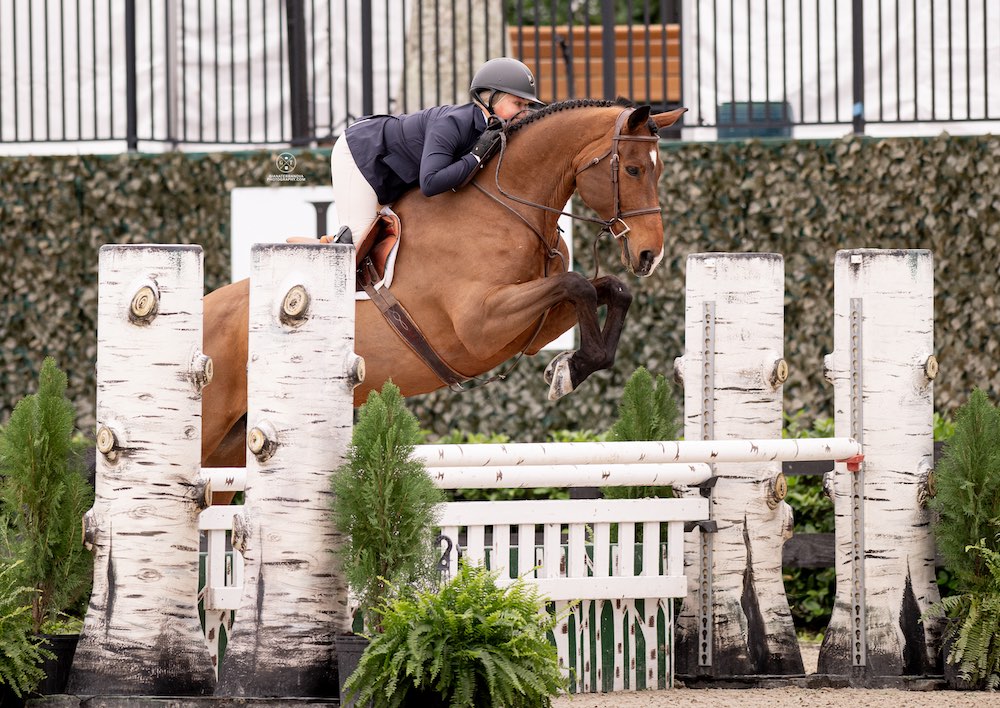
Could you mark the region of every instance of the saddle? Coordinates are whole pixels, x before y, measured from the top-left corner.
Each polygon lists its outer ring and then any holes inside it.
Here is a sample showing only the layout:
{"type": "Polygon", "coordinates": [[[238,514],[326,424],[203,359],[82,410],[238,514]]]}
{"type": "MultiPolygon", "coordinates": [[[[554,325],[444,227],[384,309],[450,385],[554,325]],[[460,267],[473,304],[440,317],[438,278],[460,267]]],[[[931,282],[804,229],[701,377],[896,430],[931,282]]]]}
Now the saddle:
{"type": "Polygon", "coordinates": [[[398,248],[401,231],[400,218],[388,207],[384,207],[370,229],[363,245],[363,249],[357,255],[356,292],[359,299],[367,299],[367,288],[388,287],[391,282],[396,253],[398,248]]]}
{"type": "MultiPolygon", "coordinates": [[[[388,288],[392,281],[394,264],[401,233],[400,218],[388,207],[383,207],[370,229],[361,250],[356,256],[357,267],[356,271],[355,298],[361,300],[369,299],[368,288],[388,288]]],[[[318,243],[316,238],[294,236],[286,239],[287,243],[318,243]]],[[[336,243],[336,235],[324,235],[318,238],[318,242],[325,244],[336,243]]]]}

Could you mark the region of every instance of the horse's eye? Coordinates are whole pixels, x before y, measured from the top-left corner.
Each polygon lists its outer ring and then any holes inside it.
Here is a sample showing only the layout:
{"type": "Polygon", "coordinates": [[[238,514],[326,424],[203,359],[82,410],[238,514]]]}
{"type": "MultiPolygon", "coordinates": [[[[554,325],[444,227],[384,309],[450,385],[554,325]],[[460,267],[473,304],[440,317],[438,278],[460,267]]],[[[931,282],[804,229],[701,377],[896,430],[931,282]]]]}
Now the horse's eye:
{"type": "Polygon", "coordinates": [[[639,168],[635,166],[627,166],[626,171],[628,175],[635,177],[639,176],[640,172],[639,168]]]}

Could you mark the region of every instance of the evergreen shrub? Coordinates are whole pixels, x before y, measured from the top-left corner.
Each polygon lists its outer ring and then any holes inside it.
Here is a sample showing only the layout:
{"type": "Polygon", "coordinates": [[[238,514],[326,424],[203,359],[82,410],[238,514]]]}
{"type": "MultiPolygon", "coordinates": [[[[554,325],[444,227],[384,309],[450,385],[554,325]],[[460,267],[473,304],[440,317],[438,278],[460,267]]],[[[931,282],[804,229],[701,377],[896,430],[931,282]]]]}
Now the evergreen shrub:
{"type": "Polygon", "coordinates": [[[398,388],[389,380],[380,391],[372,391],[359,411],[346,462],[335,471],[332,479],[334,524],[343,537],[343,544],[338,550],[347,583],[358,599],[368,630],[378,630],[377,617],[372,614],[396,589],[419,585],[431,579],[435,570],[434,543],[435,506],[444,501],[444,495],[432,482],[422,463],[411,456],[421,434],[416,418],[407,410],[398,388]]]}
{"type": "Polygon", "coordinates": [[[1000,685],[1000,634],[996,631],[1000,623],[1000,412],[981,389],[975,389],[968,402],[956,414],[954,433],[935,469],[936,493],[929,504],[937,516],[934,527],[939,552],[952,576],[957,594],[942,599],[928,613],[947,617],[945,646],[949,648],[946,658],[971,685],[995,689],[1000,685]]]}
{"type": "MultiPolygon", "coordinates": [[[[661,373],[655,377],[644,367],[639,367],[626,382],[618,412],[618,417],[606,436],[607,440],[616,442],[678,440],[680,433],[680,416],[671,385],[661,373]]],[[[626,487],[603,487],[603,497],[615,499],[630,499],[650,497],[673,497],[673,492],[669,486],[630,486],[626,487]]]]}
{"type": "Polygon", "coordinates": [[[31,629],[35,633],[46,631],[49,626],[65,626],[67,613],[81,615],[92,585],[93,559],[81,541],[82,516],[93,505],[94,493],[73,439],[75,410],[65,394],[67,379],[51,357],[46,357],[41,370],[38,391],[18,402],[0,440],[0,507],[5,518],[0,530],[5,535],[9,561],[20,560],[15,572],[19,584],[31,589],[31,629]]]}

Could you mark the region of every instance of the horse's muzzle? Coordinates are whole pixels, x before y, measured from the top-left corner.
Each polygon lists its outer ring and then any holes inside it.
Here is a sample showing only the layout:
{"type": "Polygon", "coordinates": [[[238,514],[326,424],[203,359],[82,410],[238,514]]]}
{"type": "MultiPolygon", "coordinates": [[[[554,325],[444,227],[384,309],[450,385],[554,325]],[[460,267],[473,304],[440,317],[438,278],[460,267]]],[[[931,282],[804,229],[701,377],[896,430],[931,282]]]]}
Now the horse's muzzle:
{"type": "Polygon", "coordinates": [[[660,258],[649,250],[643,250],[640,255],[638,264],[633,264],[633,271],[637,276],[644,277],[650,275],[658,263],[660,258]]]}

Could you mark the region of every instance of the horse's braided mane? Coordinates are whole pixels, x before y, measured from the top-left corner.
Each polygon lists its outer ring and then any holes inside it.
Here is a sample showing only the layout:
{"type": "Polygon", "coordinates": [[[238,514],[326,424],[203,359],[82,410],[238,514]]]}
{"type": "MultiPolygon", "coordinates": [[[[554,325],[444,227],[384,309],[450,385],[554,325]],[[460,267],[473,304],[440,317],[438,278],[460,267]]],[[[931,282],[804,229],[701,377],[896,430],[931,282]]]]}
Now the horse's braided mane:
{"type": "Polygon", "coordinates": [[[614,101],[591,99],[573,99],[549,104],[542,108],[530,113],[524,118],[511,124],[507,130],[509,136],[527,125],[534,123],[554,113],[578,108],[591,107],[612,107],[617,106],[626,108],[635,107],[634,103],[624,98],[619,98],[614,101]]]}

